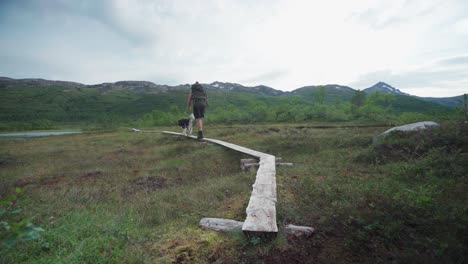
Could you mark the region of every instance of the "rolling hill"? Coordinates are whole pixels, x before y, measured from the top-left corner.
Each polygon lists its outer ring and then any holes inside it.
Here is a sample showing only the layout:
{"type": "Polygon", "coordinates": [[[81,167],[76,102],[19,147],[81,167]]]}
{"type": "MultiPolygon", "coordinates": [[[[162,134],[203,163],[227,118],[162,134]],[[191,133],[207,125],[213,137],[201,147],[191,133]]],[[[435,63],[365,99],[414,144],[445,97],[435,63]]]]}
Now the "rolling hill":
{"type": "MultiPolygon", "coordinates": [[[[172,117],[184,115],[187,93],[190,85],[186,84],[174,86],[162,85],[144,81],[123,81],[90,85],[73,82],[44,80],[45,79],[15,79],[0,77],[0,123],[4,123],[3,130],[7,127],[15,127],[14,123],[54,123],[109,122],[128,123],[142,118],[151,113],[154,120],[165,113],[171,113],[172,117]]],[[[339,120],[350,117],[346,106],[357,92],[353,88],[335,84],[319,86],[305,86],[289,92],[282,91],[263,85],[251,87],[225,82],[215,82],[203,85],[207,88],[210,100],[210,113],[215,113],[217,122],[224,122],[229,119],[235,122],[254,122],[262,120],[291,121],[298,120],[297,116],[300,111],[301,121],[329,117],[333,109],[321,108],[322,114],[308,114],[317,105],[336,107],[341,112],[339,120]]],[[[446,111],[455,106],[460,97],[450,98],[422,98],[408,95],[380,81],[375,85],[362,91],[371,94],[375,92],[395,94],[396,98],[390,105],[382,105],[395,113],[407,112],[446,111]]]]}

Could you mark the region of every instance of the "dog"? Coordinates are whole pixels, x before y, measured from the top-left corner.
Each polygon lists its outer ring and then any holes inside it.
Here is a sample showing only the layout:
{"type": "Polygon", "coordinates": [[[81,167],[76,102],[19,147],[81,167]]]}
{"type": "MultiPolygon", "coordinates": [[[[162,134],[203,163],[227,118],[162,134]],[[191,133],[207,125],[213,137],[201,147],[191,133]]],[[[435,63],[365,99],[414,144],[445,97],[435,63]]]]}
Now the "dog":
{"type": "Polygon", "coordinates": [[[186,118],[178,120],[178,125],[182,128],[183,128],[182,134],[186,135],[187,136],[191,136],[192,134],[193,126],[195,119],[193,113],[189,115],[189,118],[186,118]]]}

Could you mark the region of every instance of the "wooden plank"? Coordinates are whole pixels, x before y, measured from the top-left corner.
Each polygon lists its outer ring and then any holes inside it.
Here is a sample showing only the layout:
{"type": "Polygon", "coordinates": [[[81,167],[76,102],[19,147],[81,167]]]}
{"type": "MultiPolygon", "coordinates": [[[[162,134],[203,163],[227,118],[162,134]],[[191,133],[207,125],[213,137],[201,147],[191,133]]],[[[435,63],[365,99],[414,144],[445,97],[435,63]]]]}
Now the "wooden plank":
{"type": "MultiPolygon", "coordinates": [[[[277,233],[278,229],[276,221],[276,180],[275,176],[276,170],[276,160],[275,156],[223,141],[209,138],[204,138],[203,141],[214,143],[237,151],[254,157],[259,159],[259,167],[256,176],[255,182],[252,186],[252,193],[246,211],[246,218],[243,224],[242,229],[244,232],[254,234],[265,232],[270,233],[277,233]]],[[[181,133],[166,131],[162,131],[162,133],[187,137],[181,133]]],[[[197,139],[193,136],[188,136],[188,138],[197,139]]]]}
{"type": "Polygon", "coordinates": [[[202,228],[207,229],[224,232],[238,231],[242,231],[243,222],[228,219],[216,218],[202,218],[199,224],[202,228]]]}
{"type": "MultiPolygon", "coordinates": [[[[247,169],[259,167],[261,165],[258,163],[242,163],[241,165],[241,169],[243,170],[247,170],[247,169]]],[[[283,167],[293,167],[293,163],[276,163],[276,166],[283,167]]]]}
{"type": "MultiPolygon", "coordinates": [[[[243,163],[248,164],[253,163],[257,163],[260,161],[257,159],[242,159],[240,160],[241,164],[243,163]]],[[[275,159],[277,163],[281,161],[283,159],[280,157],[276,157],[275,159]]]]}
{"type": "Polygon", "coordinates": [[[284,228],[286,234],[291,235],[298,237],[302,237],[302,236],[306,237],[310,237],[315,231],[315,229],[311,227],[303,226],[297,226],[290,224],[284,228]]]}

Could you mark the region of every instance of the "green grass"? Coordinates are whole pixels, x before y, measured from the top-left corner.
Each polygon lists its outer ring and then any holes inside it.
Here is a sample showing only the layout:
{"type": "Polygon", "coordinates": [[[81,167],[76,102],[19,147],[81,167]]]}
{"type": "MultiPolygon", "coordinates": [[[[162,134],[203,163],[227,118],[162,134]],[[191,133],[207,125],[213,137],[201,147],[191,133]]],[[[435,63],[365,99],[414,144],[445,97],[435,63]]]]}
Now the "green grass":
{"type": "MultiPolygon", "coordinates": [[[[168,135],[131,133],[124,129],[108,132],[91,132],[85,134],[14,140],[3,140],[0,149],[0,193],[2,197],[21,187],[30,199],[23,207],[23,216],[44,229],[40,239],[20,243],[12,249],[1,247],[0,254],[2,263],[32,262],[39,263],[172,263],[257,263],[315,262],[320,263],[373,263],[377,262],[430,263],[442,262],[463,263],[467,254],[466,166],[465,137],[453,144],[453,151],[443,152],[429,143],[412,144],[428,151],[420,152],[409,160],[408,155],[383,155],[397,143],[391,140],[377,146],[372,145],[372,138],[387,128],[343,128],[321,129],[292,125],[236,126],[208,126],[205,133],[207,137],[223,140],[275,155],[295,164],[292,168],[277,167],[278,202],[277,219],[281,233],[271,242],[249,240],[241,234],[224,234],[199,229],[198,222],[203,217],[218,217],[243,221],[256,172],[240,172],[239,160],[246,156],[218,146],[168,135]],[[281,231],[283,225],[290,224],[313,226],[318,231],[312,238],[300,239],[285,236],[281,231]],[[452,166],[435,166],[441,162],[452,166]]],[[[442,131],[435,137],[449,139],[455,135],[442,131]]],[[[461,136],[466,127],[460,127],[461,136]]],[[[430,139],[430,135],[417,138],[430,139]]]]}

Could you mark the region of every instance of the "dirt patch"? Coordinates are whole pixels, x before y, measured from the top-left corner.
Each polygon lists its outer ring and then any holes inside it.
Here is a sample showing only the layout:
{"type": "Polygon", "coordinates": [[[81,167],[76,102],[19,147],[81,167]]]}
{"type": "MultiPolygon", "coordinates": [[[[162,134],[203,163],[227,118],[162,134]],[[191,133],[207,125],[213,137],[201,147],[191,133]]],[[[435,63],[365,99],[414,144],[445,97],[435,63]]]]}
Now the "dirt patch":
{"type": "Polygon", "coordinates": [[[16,187],[20,187],[22,188],[27,186],[32,187],[40,187],[57,188],[65,184],[66,183],[66,179],[65,175],[51,176],[47,176],[40,174],[39,175],[35,175],[31,177],[26,177],[18,180],[15,184],[16,187]]]}
{"type": "Polygon", "coordinates": [[[38,187],[57,188],[66,185],[74,180],[76,182],[81,183],[84,181],[90,181],[95,182],[97,178],[101,177],[104,173],[101,171],[90,171],[78,177],[71,178],[64,175],[65,174],[54,176],[49,176],[42,174],[38,174],[33,176],[29,176],[19,179],[15,183],[15,187],[21,187],[19,188],[30,187],[38,187]]]}
{"type": "Polygon", "coordinates": [[[25,178],[18,180],[15,184],[15,186],[20,187],[24,187],[28,186],[33,187],[41,187],[54,188],[58,188],[66,184],[66,179],[65,175],[59,175],[57,176],[52,176],[39,178],[35,177],[31,177],[25,178]]]}
{"type": "Polygon", "coordinates": [[[260,129],[255,132],[258,134],[264,134],[277,133],[281,131],[279,128],[278,128],[270,127],[272,128],[260,129]]]}
{"type": "Polygon", "coordinates": [[[287,246],[273,250],[262,256],[262,254],[254,254],[257,256],[253,257],[246,255],[246,257],[242,258],[244,263],[313,263],[325,263],[318,261],[319,254],[322,249],[320,241],[315,235],[310,238],[288,238],[288,242],[287,246]]]}
{"type": "Polygon", "coordinates": [[[184,179],[181,177],[176,177],[174,180],[174,185],[176,186],[180,186],[184,184],[184,179]]]}
{"type": "Polygon", "coordinates": [[[64,174],[59,176],[55,176],[47,178],[44,178],[39,181],[39,184],[45,187],[52,188],[57,188],[64,184],[66,179],[64,174]]]}
{"type": "Polygon", "coordinates": [[[101,171],[93,171],[89,172],[81,176],[80,178],[84,180],[91,180],[95,181],[96,179],[97,178],[103,175],[103,172],[101,171]]]}
{"type": "Polygon", "coordinates": [[[114,151],[104,154],[101,158],[101,159],[106,160],[120,160],[126,157],[129,157],[140,156],[144,154],[144,151],[140,150],[129,150],[121,148],[118,149],[114,151]]]}
{"type": "Polygon", "coordinates": [[[0,154],[0,167],[5,167],[11,165],[19,164],[20,162],[13,156],[9,154],[0,154]]]}
{"type": "Polygon", "coordinates": [[[155,190],[161,189],[167,186],[167,179],[162,177],[152,176],[143,176],[145,177],[140,177],[132,181],[131,181],[129,185],[125,187],[124,192],[126,194],[133,194],[141,191],[150,192],[157,191],[155,190]]]}
{"type": "Polygon", "coordinates": [[[15,187],[19,187],[22,188],[26,186],[33,185],[35,181],[34,178],[28,177],[27,178],[23,178],[16,181],[15,186],[15,187]]]}

